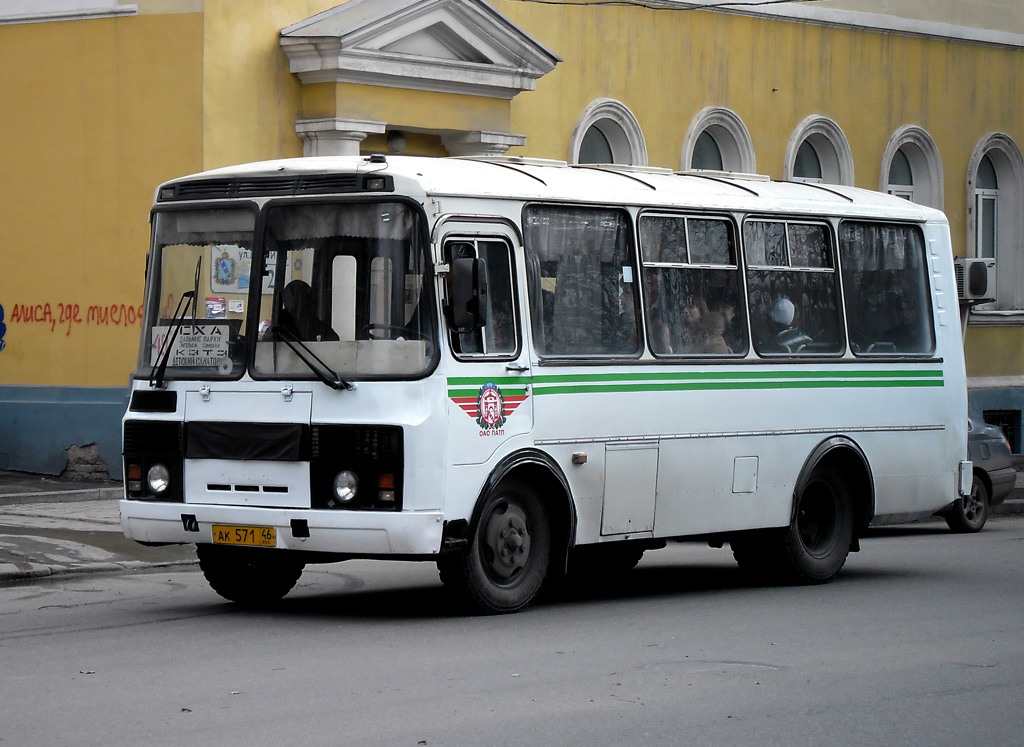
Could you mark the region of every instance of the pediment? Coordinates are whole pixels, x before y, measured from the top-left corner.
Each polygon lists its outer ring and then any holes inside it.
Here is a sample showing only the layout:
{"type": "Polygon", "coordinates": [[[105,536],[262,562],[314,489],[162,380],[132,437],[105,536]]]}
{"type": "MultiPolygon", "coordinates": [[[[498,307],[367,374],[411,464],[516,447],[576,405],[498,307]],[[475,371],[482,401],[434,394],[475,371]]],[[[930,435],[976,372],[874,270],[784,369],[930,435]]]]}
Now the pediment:
{"type": "Polygon", "coordinates": [[[480,0],[353,0],[281,30],[280,42],[290,62],[291,70],[305,82],[351,82],[509,98],[522,91],[534,89],[536,80],[552,70],[561,60],[501,14],[480,0]]]}

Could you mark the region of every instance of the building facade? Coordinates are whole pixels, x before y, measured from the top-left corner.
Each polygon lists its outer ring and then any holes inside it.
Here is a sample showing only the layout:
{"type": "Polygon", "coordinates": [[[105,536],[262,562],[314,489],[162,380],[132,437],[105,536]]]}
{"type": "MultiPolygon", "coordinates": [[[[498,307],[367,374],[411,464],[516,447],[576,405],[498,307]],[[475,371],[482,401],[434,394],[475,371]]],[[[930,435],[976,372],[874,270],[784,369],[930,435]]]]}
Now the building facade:
{"type": "Polygon", "coordinates": [[[965,337],[972,410],[1005,427],[1018,453],[1024,400],[1024,172],[1024,7],[1016,0],[832,0],[761,5],[651,0],[617,4],[505,0],[249,0],[9,0],[0,11],[0,150],[5,178],[0,184],[0,468],[59,474],[81,447],[115,474],[119,468],[119,421],[138,347],[150,204],[156,184],[175,176],[244,161],[307,155],[402,152],[435,156],[497,154],[597,163],[736,171],[888,191],[947,212],[958,257],[993,259],[995,299],[972,310],[965,337]]]}

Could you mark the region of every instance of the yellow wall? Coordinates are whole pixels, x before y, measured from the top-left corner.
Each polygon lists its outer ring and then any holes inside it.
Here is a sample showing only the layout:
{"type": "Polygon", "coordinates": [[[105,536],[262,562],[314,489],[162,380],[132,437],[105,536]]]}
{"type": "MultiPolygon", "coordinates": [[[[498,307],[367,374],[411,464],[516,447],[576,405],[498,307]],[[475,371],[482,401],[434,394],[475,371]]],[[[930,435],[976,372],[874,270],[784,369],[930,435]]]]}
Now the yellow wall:
{"type": "MultiPolygon", "coordinates": [[[[936,143],[943,166],[944,210],[949,218],[955,254],[965,256],[967,227],[967,169],[972,150],[989,132],[1003,132],[1024,147],[1024,51],[698,11],[658,10],[612,6],[557,6],[494,0],[494,6],[565,61],[538,82],[536,91],[521,94],[513,100],[510,131],[528,135],[527,145],[510,153],[567,160],[570,134],[585,107],[597,97],[617,98],[634,113],[644,133],[650,165],[679,169],[683,137],[693,118],[706,106],[728,107],[742,119],[751,134],[759,172],[781,179],[787,142],[798,124],[809,115],[827,116],[843,128],[853,153],[856,186],[879,189],[883,152],[892,133],[908,123],[924,128],[936,143]]],[[[970,376],[1021,375],[1024,371],[1024,343],[1020,326],[968,330],[967,353],[970,376]]]]}
{"type": "MultiPolygon", "coordinates": [[[[635,114],[646,138],[650,165],[679,168],[683,136],[697,112],[709,105],[728,107],[741,117],[751,133],[759,171],[780,178],[787,141],[798,123],[810,114],[829,116],[845,130],[854,155],[856,185],[877,189],[882,152],[890,135],[903,124],[920,125],[936,140],[944,167],[945,205],[957,254],[964,254],[967,162],[974,147],[988,132],[1001,131],[1024,144],[1024,53],[1016,51],[717,13],[603,5],[551,5],[493,0],[493,6],[563,60],[534,90],[505,101],[350,84],[301,85],[279,44],[279,30],[338,4],[338,0],[193,0],[189,3],[143,3],[143,15],[113,19],[0,26],[0,62],[10,74],[0,78],[0,137],[7,178],[0,182],[0,201],[9,217],[0,241],[0,303],[6,311],[6,349],[0,353],[0,384],[122,385],[134,364],[139,324],[111,324],[109,307],[139,308],[149,211],[154,185],[169,177],[239,162],[302,155],[294,120],[312,116],[366,117],[409,129],[410,152],[437,152],[437,136],[417,136],[414,128],[491,129],[527,135],[527,145],[511,153],[565,160],[572,130],[585,106],[598,97],[618,98],[635,114]],[[106,325],[88,317],[92,308],[108,310],[106,325]],[[59,321],[69,303],[73,319],[59,321]]],[[[1024,370],[1019,341],[1006,342],[1006,330],[971,331],[969,350],[979,373],[1024,370]],[[994,363],[973,351],[1017,350],[994,363]]],[[[384,150],[382,136],[364,142],[365,149],[384,150]]]]}
{"type": "Polygon", "coordinates": [[[0,102],[0,147],[4,177],[0,182],[0,200],[4,217],[0,245],[0,300],[5,312],[5,349],[0,352],[0,384],[99,386],[124,386],[135,363],[140,325],[136,314],[142,302],[145,259],[148,243],[148,215],[156,183],[201,165],[201,15],[175,15],[0,26],[0,102]]]}
{"type": "Polygon", "coordinates": [[[339,4],[341,0],[205,0],[204,91],[204,168],[212,168],[244,162],[302,155],[302,142],[295,130],[295,122],[301,115],[302,86],[297,77],[289,72],[287,57],[280,47],[279,36],[282,29],[339,4]]]}
{"type": "Polygon", "coordinates": [[[1019,329],[1002,327],[970,327],[965,343],[965,353],[968,376],[1013,376],[1020,377],[1024,371],[1024,344],[1021,344],[1019,329]]]}
{"type": "Polygon", "coordinates": [[[835,121],[846,133],[854,156],[856,186],[878,190],[882,155],[890,135],[904,124],[924,127],[936,141],[944,167],[945,204],[957,253],[963,255],[965,238],[966,172],[972,148],[990,131],[1003,131],[1024,145],[1024,122],[1018,105],[1024,98],[1024,54],[1018,51],[700,11],[660,10],[607,6],[555,6],[495,0],[495,7],[565,60],[538,82],[536,90],[513,99],[511,130],[529,136],[526,146],[515,151],[530,156],[567,159],[571,131],[584,108],[597,97],[617,98],[634,113],[645,135],[650,165],[679,169],[683,137],[691,121],[705,106],[721,106],[736,112],[751,133],[759,172],[781,179],[787,141],[798,124],[808,115],[823,115],[835,121]]]}

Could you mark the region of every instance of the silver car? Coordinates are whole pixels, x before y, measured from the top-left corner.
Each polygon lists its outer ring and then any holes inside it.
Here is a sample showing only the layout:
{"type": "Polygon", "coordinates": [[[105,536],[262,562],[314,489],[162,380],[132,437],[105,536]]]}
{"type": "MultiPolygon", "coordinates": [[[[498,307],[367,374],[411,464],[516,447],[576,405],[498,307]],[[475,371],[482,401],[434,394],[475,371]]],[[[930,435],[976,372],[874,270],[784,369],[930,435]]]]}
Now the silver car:
{"type": "Polygon", "coordinates": [[[1010,445],[1001,429],[974,418],[968,418],[968,452],[974,468],[973,483],[970,495],[954,503],[943,515],[950,529],[955,532],[970,533],[981,531],[987,520],[990,507],[1002,503],[1014,487],[1016,475],[1012,462],[1010,445]]]}

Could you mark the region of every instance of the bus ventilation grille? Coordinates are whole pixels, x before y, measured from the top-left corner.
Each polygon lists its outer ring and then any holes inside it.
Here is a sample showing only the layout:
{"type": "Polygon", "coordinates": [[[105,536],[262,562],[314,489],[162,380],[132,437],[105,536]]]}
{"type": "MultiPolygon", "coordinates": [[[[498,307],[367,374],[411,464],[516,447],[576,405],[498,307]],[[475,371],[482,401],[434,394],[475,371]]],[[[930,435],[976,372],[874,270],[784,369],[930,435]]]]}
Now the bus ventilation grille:
{"type": "Polygon", "coordinates": [[[362,191],[364,188],[361,175],[328,174],[291,177],[274,177],[255,179],[211,179],[181,182],[160,190],[160,201],[177,200],[222,199],[269,196],[326,194],[362,191]]]}

